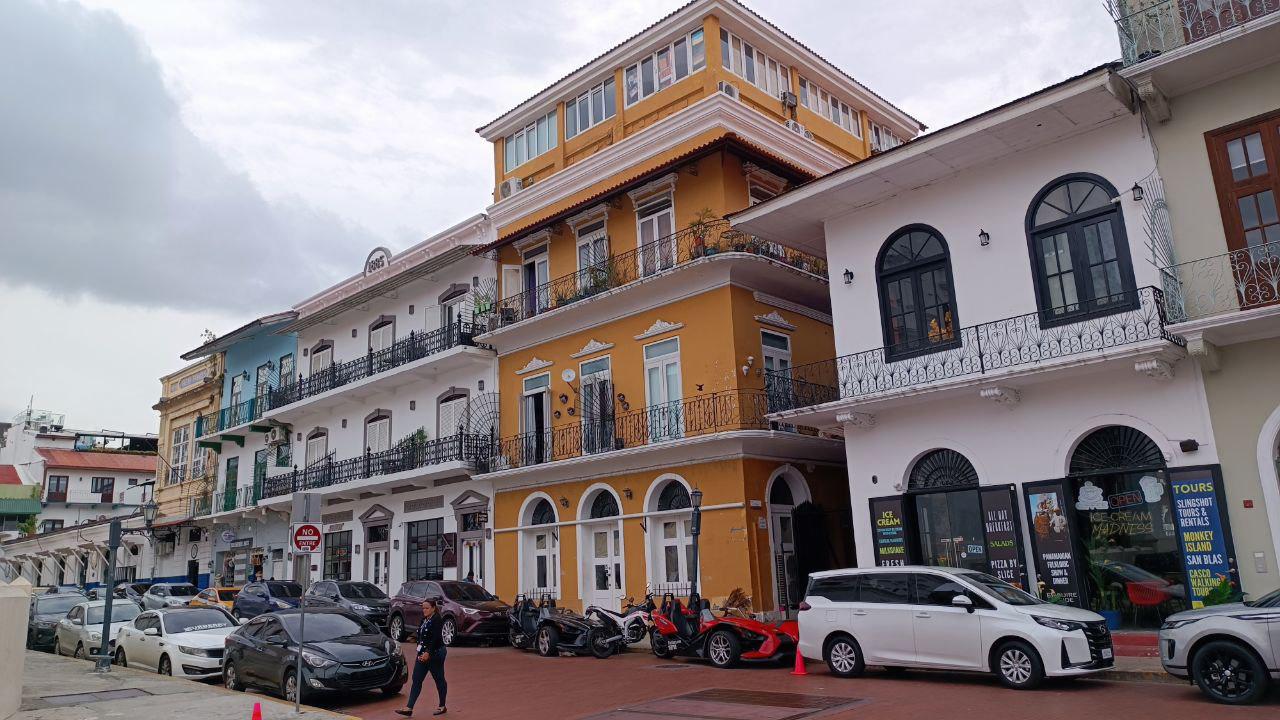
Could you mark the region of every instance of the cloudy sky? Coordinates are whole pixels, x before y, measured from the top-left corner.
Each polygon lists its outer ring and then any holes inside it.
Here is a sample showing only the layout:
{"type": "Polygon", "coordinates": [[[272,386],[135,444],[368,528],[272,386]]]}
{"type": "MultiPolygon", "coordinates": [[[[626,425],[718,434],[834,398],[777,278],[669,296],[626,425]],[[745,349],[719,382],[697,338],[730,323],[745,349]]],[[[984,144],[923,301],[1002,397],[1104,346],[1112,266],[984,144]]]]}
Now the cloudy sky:
{"type": "MultiPolygon", "coordinates": [[[[159,375],[180,367],[179,353],[197,345],[204,328],[220,334],[254,317],[282,309],[356,270],[371,247],[382,244],[398,249],[485,208],[492,185],[491,151],[473,130],[569,71],[682,4],[679,0],[550,0],[534,3],[499,0],[222,0],[218,2],[2,0],[0,10],[0,415],[5,421],[35,397],[35,406],[66,412],[73,427],[155,431],[159,375]]],[[[749,6],[935,129],[1119,56],[1118,43],[1102,0],[1064,0],[1053,4],[1023,0],[753,0],[749,6]]]]}

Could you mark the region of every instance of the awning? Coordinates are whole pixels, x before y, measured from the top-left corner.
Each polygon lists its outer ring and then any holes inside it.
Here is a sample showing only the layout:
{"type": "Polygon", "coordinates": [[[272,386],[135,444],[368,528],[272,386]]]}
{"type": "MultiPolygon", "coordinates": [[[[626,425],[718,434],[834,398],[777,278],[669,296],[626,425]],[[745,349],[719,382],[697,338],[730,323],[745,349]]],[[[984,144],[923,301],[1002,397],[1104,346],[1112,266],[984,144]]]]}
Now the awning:
{"type": "Polygon", "coordinates": [[[42,510],[41,502],[37,499],[33,498],[0,498],[0,514],[9,515],[38,515],[42,510]]]}

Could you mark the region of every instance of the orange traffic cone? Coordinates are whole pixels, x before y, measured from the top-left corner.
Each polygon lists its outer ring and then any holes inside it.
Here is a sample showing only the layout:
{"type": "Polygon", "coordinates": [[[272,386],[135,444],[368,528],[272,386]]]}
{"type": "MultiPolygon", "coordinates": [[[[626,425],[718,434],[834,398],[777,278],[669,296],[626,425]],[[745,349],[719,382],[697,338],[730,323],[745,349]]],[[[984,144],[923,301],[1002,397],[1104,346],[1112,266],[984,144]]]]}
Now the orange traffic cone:
{"type": "Polygon", "coordinates": [[[262,710],[260,702],[255,702],[252,713],[251,720],[262,720],[262,710]]]}
{"type": "Polygon", "coordinates": [[[793,670],[790,674],[797,676],[806,676],[807,674],[803,657],[797,648],[795,655],[795,665],[793,670]]]}

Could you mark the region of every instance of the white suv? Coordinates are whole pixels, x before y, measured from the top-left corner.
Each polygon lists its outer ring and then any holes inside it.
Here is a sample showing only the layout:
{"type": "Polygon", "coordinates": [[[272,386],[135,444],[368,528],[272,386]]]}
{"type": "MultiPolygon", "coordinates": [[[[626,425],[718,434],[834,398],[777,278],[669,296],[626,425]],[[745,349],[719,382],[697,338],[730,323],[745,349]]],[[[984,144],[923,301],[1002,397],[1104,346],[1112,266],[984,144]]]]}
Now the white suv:
{"type": "Polygon", "coordinates": [[[920,668],[992,672],[1009,688],[1030,689],[1047,677],[1081,676],[1113,666],[1112,638],[1101,615],[1074,607],[1047,603],[991,575],[954,568],[909,566],[838,570],[813,573],[799,615],[799,650],[804,657],[824,660],[833,674],[844,677],[858,676],[867,664],[896,668],[920,668]]]}
{"type": "Polygon", "coordinates": [[[1266,694],[1270,677],[1280,680],[1280,590],[1276,590],[1255,601],[1212,606],[1178,613],[1167,617],[1159,633],[1162,664],[1167,672],[1181,678],[1191,678],[1211,700],[1227,704],[1246,704],[1256,702],[1266,694]]]}

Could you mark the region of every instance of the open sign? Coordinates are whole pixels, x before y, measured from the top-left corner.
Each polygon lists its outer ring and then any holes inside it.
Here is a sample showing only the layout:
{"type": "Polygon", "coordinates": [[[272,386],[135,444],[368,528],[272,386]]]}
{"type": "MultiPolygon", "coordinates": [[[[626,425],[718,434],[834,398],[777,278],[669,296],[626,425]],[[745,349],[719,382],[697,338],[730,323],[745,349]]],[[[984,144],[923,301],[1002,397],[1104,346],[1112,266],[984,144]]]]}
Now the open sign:
{"type": "Polygon", "coordinates": [[[322,544],[322,532],[320,526],[314,523],[297,523],[292,526],[291,539],[292,551],[296,554],[311,554],[319,552],[322,544]]]}

